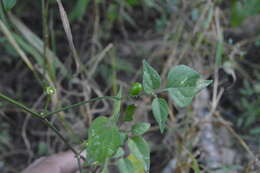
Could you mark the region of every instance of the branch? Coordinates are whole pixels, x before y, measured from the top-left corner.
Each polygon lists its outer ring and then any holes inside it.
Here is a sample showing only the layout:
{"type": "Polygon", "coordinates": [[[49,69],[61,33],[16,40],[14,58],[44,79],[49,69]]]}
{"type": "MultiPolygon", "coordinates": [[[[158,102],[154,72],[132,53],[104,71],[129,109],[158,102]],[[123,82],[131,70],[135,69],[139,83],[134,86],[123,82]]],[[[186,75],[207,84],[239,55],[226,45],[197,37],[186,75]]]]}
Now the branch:
{"type": "Polygon", "coordinates": [[[42,122],[54,132],[69,148],[78,158],[78,153],[69,143],[61,133],[45,118],[41,116],[42,115],[32,110],[21,103],[16,101],[9,97],[5,95],[0,92],[0,99],[6,100],[8,102],[18,107],[26,112],[31,114],[34,117],[38,119],[42,122]]]}

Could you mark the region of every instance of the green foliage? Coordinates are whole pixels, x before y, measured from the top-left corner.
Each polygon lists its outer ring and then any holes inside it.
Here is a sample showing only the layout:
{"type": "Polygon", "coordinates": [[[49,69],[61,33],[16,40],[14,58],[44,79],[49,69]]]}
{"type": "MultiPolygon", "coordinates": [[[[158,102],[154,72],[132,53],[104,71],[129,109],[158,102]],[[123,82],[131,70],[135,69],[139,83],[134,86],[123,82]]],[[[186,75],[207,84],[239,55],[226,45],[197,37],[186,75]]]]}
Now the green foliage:
{"type": "Polygon", "coordinates": [[[199,73],[195,71],[187,66],[183,65],[179,65],[181,66],[174,67],[171,69],[168,75],[168,86],[167,90],[168,90],[171,97],[175,102],[177,106],[184,107],[190,104],[192,100],[193,97],[202,89],[206,87],[212,83],[212,81],[210,80],[205,80],[201,79],[199,73]]]}
{"type": "Polygon", "coordinates": [[[146,141],[141,137],[139,136],[135,136],[129,139],[128,140],[128,146],[130,151],[136,158],[137,159],[142,163],[142,167],[143,167],[145,171],[149,171],[150,165],[150,148],[146,141]]]}
{"type": "Polygon", "coordinates": [[[155,90],[160,88],[161,83],[161,79],[159,75],[155,69],[153,69],[144,59],[143,64],[143,83],[144,91],[149,94],[153,93],[155,90]]]}
{"type": "Polygon", "coordinates": [[[253,127],[254,123],[258,120],[260,119],[260,106],[259,108],[260,102],[260,97],[259,95],[260,91],[258,87],[259,83],[256,83],[254,86],[247,81],[244,81],[244,86],[241,90],[240,92],[242,97],[241,98],[239,102],[238,101],[239,108],[243,110],[243,114],[242,115],[237,121],[237,125],[238,127],[242,127],[249,130],[250,128],[250,132],[251,134],[255,134],[259,131],[256,126],[255,129],[253,127]]]}
{"type": "Polygon", "coordinates": [[[73,9],[69,15],[69,17],[70,21],[79,20],[81,20],[83,17],[85,13],[87,8],[90,1],[91,0],[78,0],[76,3],[76,4],[73,9]]]}
{"type": "Polygon", "coordinates": [[[87,152],[88,160],[94,162],[103,163],[115,153],[121,144],[120,134],[118,129],[116,125],[108,118],[104,117],[98,117],[98,118],[94,120],[89,129],[88,138],[87,152]]]}
{"type": "Polygon", "coordinates": [[[131,161],[132,164],[134,169],[133,173],[145,173],[146,172],[144,168],[143,163],[139,160],[132,154],[131,154],[126,158],[131,161]]]}
{"type": "Polygon", "coordinates": [[[165,124],[168,117],[168,105],[166,101],[164,99],[160,98],[155,98],[152,103],[152,108],[153,114],[156,120],[159,125],[161,133],[162,131],[162,134],[165,128],[165,124]]]}
{"type": "Polygon", "coordinates": [[[127,3],[132,6],[135,6],[140,5],[141,1],[139,0],[127,0],[127,3]]]}
{"type": "MultiPolygon", "coordinates": [[[[168,91],[170,96],[173,98],[177,106],[187,106],[195,95],[202,89],[208,86],[212,81],[205,80],[201,79],[199,73],[184,65],[177,66],[171,69],[168,75],[167,82],[168,83],[167,88],[161,88],[161,78],[157,71],[145,61],[143,61],[143,84],[134,83],[127,96],[123,96],[123,90],[121,87],[116,96],[108,96],[95,98],[62,108],[53,112],[43,114],[46,116],[73,108],[81,105],[106,98],[110,98],[114,100],[114,104],[112,116],[109,118],[102,116],[95,118],[88,130],[88,138],[86,142],[87,163],[103,166],[103,173],[107,173],[110,158],[117,159],[117,164],[121,173],[142,173],[149,172],[150,164],[150,148],[148,144],[141,135],[148,131],[150,127],[150,123],[140,122],[134,123],[131,129],[131,133],[124,133],[129,131],[126,129],[119,130],[124,122],[132,121],[136,106],[133,104],[128,105],[125,112],[124,119],[120,119],[121,111],[123,100],[131,99],[132,97],[136,99],[144,93],[141,93],[142,89],[142,84],[144,87],[145,95],[148,96],[154,97],[152,103],[152,110],[154,117],[160,128],[161,133],[166,127],[166,123],[168,116],[168,105],[167,101],[158,95],[162,92],[168,91]],[[130,154],[126,157],[124,157],[125,153],[123,149],[127,144],[130,154]]],[[[55,129],[49,121],[39,113],[39,114],[17,102],[0,93],[0,98],[4,99],[26,111],[45,122],[51,129],[55,129]]],[[[55,88],[47,87],[45,92],[49,95],[55,94],[55,88]]],[[[193,161],[193,169],[197,172],[199,171],[197,163],[193,161]]],[[[60,136],[59,132],[55,130],[60,136]]]]}
{"type": "Polygon", "coordinates": [[[106,162],[104,167],[102,171],[100,172],[103,173],[109,173],[108,164],[108,162],[106,162]]]}
{"type": "Polygon", "coordinates": [[[251,135],[260,135],[260,127],[258,127],[251,129],[250,132],[251,135]]]}
{"type": "Polygon", "coordinates": [[[132,121],[133,120],[133,116],[136,108],[137,107],[133,104],[129,105],[128,105],[125,112],[125,116],[124,120],[127,121],[132,121]]]}
{"type": "Polygon", "coordinates": [[[117,165],[121,173],[145,173],[143,165],[143,163],[139,160],[132,154],[130,154],[127,158],[123,159],[119,159],[117,163],[117,165]]]}
{"type": "MultiPolygon", "coordinates": [[[[87,148],[91,159],[100,163],[104,163],[105,160],[113,156],[117,158],[123,155],[120,145],[124,145],[127,138],[127,144],[131,154],[126,158],[120,158],[117,163],[119,170],[123,173],[131,172],[142,173],[149,170],[150,164],[150,149],[148,143],[141,136],[150,128],[150,124],[139,122],[133,125],[131,130],[133,137],[128,137],[123,133],[119,132],[115,124],[119,120],[122,95],[122,89],[119,90],[117,97],[121,99],[114,101],[114,111],[110,122],[109,118],[101,117],[97,118],[92,124],[89,130],[89,138],[88,140],[89,144],[87,148]],[[116,141],[116,143],[110,142],[112,141],[116,141]],[[108,148],[112,148],[112,150],[108,150],[108,148]],[[96,131],[92,132],[94,128],[96,131]]],[[[173,98],[177,106],[186,106],[191,103],[193,97],[202,89],[208,86],[212,81],[201,79],[199,73],[184,65],[182,65],[172,68],[169,73],[167,80],[168,84],[166,89],[159,90],[161,85],[161,78],[157,71],[145,61],[143,61],[143,81],[144,91],[149,95],[155,97],[152,102],[152,111],[155,119],[159,125],[161,133],[163,132],[166,126],[166,122],[168,117],[168,105],[166,100],[157,96],[161,92],[168,91],[170,96],[173,98]]],[[[136,108],[136,106],[132,104],[127,106],[125,114],[124,121],[132,121],[134,112],[136,108]]],[[[135,97],[142,91],[142,84],[138,83],[134,83],[129,93],[129,96],[135,97]]],[[[192,166],[197,173],[199,171],[198,166],[195,161],[192,166]]]]}
{"type": "Polygon", "coordinates": [[[121,99],[115,100],[114,101],[114,110],[112,118],[115,122],[118,121],[121,107],[121,105],[122,99],[121,101],[122,93],[122,88],[120,88],[119,93],[118,91],[117,97],[121,99]]]}
{"type": "Polygon", "coordinates": [[[2,0],[4,9],[7,11],[11,10],[15,5],[16,4],[16,0],[2,0]]]}
{"type": "Polygon", "coordinates": [[[117,165],[121,173],[133,173],[134,171],[134,169],[131,161],[126,158],[126,159],[121,158],[121,159],[118,160],[117,165]]]}
{"type": "MultiPolygon", "coordinates": [[[[114,158],[118,158],[123,157],[123,156],[125,153],[122,147],[118,148],[118,149],[114,156],[112,157],[114,158]]],[[[122,143],[123,143],[123,142],[122,141],[122,143]]]]}
{"type": "Polygon", "coordinates": [[[107,11],[107,15],[106,15],[108,19],[111,23],[114,23],[118,18],[118,10],[119,12],[118,5],[116,4],[110,4],[110,6],[109,6],[107,11]]]}
{"type": "Polygon", "coordinates": [[[201,173],[198,162],[197,161],[194,157],[194,156],[191,155],[192,161],[192,167],[195,173],[201,173]]]}
{"type": "Polygon", "coordinates": [[[124,132],[120,132],[120,140],[122,144],[125,143],[128,138],[128,137],[124,132]]]}
{"type": "Polygon", "coordinates": [[[236,0],[232,5],[231,18],[231,25],[235,27],[242,23],[247,17],[257,15],[255,14],[260,14],[260,1],[258,0],[249,0],[251,1],[245,0],[240,1],[236,0]]]}
{"type": "Polygon", "coordinates": [[[120,159],[117,164],[119,169],[121,173],[145,173],[145,172],[142,162],[136,158],[133,154],[130,154],[127,158],[123,159],[120,159]]]}
{"type": "Polygon", "coordinates": [[[137,136],[142,135],[147,131],[149,130],[150,126],[150,124],[149,123],[145,123],[139,122],[141,123],[137,123],[133,126],[131,132],[132,130],[132,134],[137,136]]]}

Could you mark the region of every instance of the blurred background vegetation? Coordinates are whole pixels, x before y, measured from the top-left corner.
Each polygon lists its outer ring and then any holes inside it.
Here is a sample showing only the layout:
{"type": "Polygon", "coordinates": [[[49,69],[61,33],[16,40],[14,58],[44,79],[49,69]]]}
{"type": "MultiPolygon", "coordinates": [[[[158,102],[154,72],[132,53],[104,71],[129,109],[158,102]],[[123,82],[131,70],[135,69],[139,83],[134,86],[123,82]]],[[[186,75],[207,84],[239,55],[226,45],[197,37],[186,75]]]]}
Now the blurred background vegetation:
{"type": "MultiPolygon", "coordinates": [[[[160,73],[164,79],[170,67],[180,64],[186,64],[201,72],[205,78],[214,80],[214,84],[195,99],[195,103],[187,109],[181,109],[172,105],[170,109],[170,117],[166,134],[160,133],[151,116],[151,109],[145,96],[134,102],[140,106],[135,113],[135,121],[145,120],[151,122],[153,126],[145,137],[150,141],[151,151],[151,172],[169,172],[184,173],[195,172],[191,165],[197,163],[202,172],[234,173],[238,172],[257,173],[260,169],[258,160],[260,153],[260,12],[260,0],[254,0],[123,0],[65,0],[61,1],[69,20],[66,26],[65,16],[60,15],[62,7],[58,5],[56,0],[41,0],[36,1],[28,0],[1,0],[0,17],[0,91],[5,94],[22,102],[38,111],[53,110],[60,107],[99,96],[114,95],[120,85],[126,91],[133,82],[141,81],[141,61],[146,58],[160,73]],[[50,97],[44,91],[49,86],[56,88],[56,94],[50,97]]],[[[66,150],[65,144],[48,129],[38,121],[0,99],[0,172],[7,173],[18,173],[38,157],[66,150]]],[[[112,103],[108,101],[102,101],[61,113],[50,118],[73,145],[80,145],[83,139],[87,139],[87,130],[93,119],[100,115],[109,115],[112,110],[112,103]]],[[[116,172],[115,168],[111,165],[112,172],[116,172]]]]}

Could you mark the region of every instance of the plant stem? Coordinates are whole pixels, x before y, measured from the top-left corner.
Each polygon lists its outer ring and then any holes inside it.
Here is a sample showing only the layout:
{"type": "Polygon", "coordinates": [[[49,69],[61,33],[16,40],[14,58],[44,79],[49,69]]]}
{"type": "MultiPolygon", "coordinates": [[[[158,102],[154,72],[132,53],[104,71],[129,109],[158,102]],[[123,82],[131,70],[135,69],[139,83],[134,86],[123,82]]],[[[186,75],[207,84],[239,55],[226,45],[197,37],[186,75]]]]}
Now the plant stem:
{"type": "Polygon", "coordinates": [[[52,112],[45,114],[44,117],[47,117],[60,112],[68,110],[73,108],[78,107],[85,104],[97,101],[104,99],[111,99],[120,100],[121,98],[114,96],[105,96],[103,97],[98,97],[91,99],[90,99],[86,101],[81,102],[74,104],[64,107],[52,112]]]}
{"type": "Polygon", "coordinates": [[[51,66],[50,60],[47,54],[47,50],[49,46],[49,37],[48,20],[49,2],[49,0],[42,0],[42,33],[44,42],[43,49],[44,67],[43,66],[44,72],[44,77],[47,69],[48,73],[49,77],[50,75],[51,80],[54,80],[55,76],[52,70],[53,70],[51,66]]]}
{"type": "Polygon", "coordinates": [[[5,95],[1,93],[0,94],[0,98],[7,101],[12,104],[15,105],[21,109],[29,113],[34,117],[40,119],[42,119],[42,116],[36,112],[30,109],[24,105],[19,102],[16,101],[5,95]]]}
{"type": "Polygon", "coordinates": [[[112,118],[115,123],[118,121],[120,114],[121,105],[122,101],[124,98],[122,96],[122,88],[120,88],[118,92],[117,97],[120,98],[120,99],[114,102],[114,107],[113,109],[114,111],[112,115],[112,118]]]}
{"type": "MultiPolygon", "coordinates": [[[[52,112],[44,114],[39,113],[31,109],[19,102],[5,95],[0,92],[0,99],[2,99],[14,105],[28,113],[29,113],[34,117],[38,119],[55,133],[68,147],[75,155],[77,159],[77,164],[78,162],[80,173],[82,170],[81,171],[81,166],[80,159],[86,160],[85,159],[85,158],[80,155],[80,153],[75,150],[70,144],[64,136],[60,133],[58,129],[53,126],[48,120],[47,117],[60,112],[64,111],[92,102],[98,101],[104,99],[124,100],[126,100],[132,97],[132,96],[121,97],[123,96],[121,94],[117,96],[110,96],[98,97],[85,101],[71,105],[64,107],[52,112]]],[[[142,94],[141,94],[137,96],[144,95],[142,94]]]]}
{"type": "Polygon", "coordinates": [[[56,133],[57,136],[60,137],[60,138],[69,148],[78,158],[79,153],[78,155],[78,153],[69,143],[61,133],[45,118],[43,117],[38,113],[32,110],[21,103],[16,101],[9,97],[5,95],[0,92],[0,99],[1,99],[5,100],[14,105],[18,107],[26,112],[30,113],[32,116],[40,120],[41,121],[47,126],[55,133],[56,133]]]}

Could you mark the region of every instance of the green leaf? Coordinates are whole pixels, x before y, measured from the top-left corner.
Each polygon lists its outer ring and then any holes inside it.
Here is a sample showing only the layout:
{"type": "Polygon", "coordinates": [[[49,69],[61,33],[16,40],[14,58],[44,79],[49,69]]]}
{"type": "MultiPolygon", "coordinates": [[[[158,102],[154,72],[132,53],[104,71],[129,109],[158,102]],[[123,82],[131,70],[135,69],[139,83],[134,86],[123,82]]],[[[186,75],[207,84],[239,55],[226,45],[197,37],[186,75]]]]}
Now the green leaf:
{"type": "Polygon", "coordinates": [[[134,169],[133,173],[145,173],[145,172],[142,162],[136,158],[133,154],[131,154],[126,158],[130,161],[131,161],[132,164],[134,169]]]}
{"type": "Polygon", "coordinates": [[[116,21],[119,15],[118,13],[119,9],[117,5],[118,4],[113,4],[113,3],[109,5],[106,16],[107,16],[108,20],[112,23],[116,21]]]}
{"type": "Polygon", "coordinates": [[[172,88],[176,88],[189,86],[193,86],[200,77],[199,73],[189,67],[185,65],[180,65],[172,68],[171,69],[168,75],[168,84],[167,86],[172,88]]]}
{"type": "Polygon", "coordinates": [[[104,167],[101,173],[109,173],[108,164],[108,160],[106,160],[104,167]]]}
{"type": "Polygon", "coordinates": [[[167,89],[169,92],[170,97],[174,100],[177,106],[184,107],[190,104],[192,100],[192,99],[198,92],[213,82],[210,80],[206,80],[200,79],[200,74],[194,70],[187,66],[183,65],[178,65],[180,66],[173,67],[170,71],[168,75],[168,82],[167,89]]]}
{"type": "Polygon", "coordinates": [[[109,173],[109,171],[107,167],[104,167],[101,173],[109,173]]]}
{"type": "Polygon", "coordinates": [[[138,123],[132,126],[132,134],[134,135],[138,135],[136,136],[143,135],[148,129],[149,131],[150,125],[149,123],[148,123],[138,123]]]}
{"type": "Polygon", "coordinates": [[[120,133],[120,138],[121,144],[124,144],[128,137],[125,133],[121,132],[120,133]]]}
{"type": "Polygon", "coordinates": [[[118,160],[117,165],[120,171],[120,173],[145,173],[144,166],[143,168],[143,163],[139,160],[132,154],[131,154],[126,158],[124,159],[122,158],[118,160]]]}
{"type": "Polygon", "coordinates": [[[196,159],[192,156],[192,169],[193,169],[195,173],[201,173],[199,166],[199,165],[196,159]]]}
{"type": "Polygon", "coordinates": [[[77,19],[77,20],[81,20],[83,17],[86,11],[86,7],[87,8],[90,1],[91,0],[78,0],[76,4],[73,8],[71,14],[70,12],[69,17],[70,21],[73,21],[77,19]]]}
{"type": "Polygon", "coordinates": [[[16,4],[16,0],[5,0],[1,1],[3,2],[4,9],[7,11],[11,10],[15,5],[16,4]]]}
{"type": "Polygon", "coordinates": [[[128,146],[130,151],[136,158],[138,160],[142,163],[142,167],[148,172],[149,171],[150,163],[150,148],[146,141],[141,137],[139,136],[135,136],[131,138],[129,138],[128,142],[128,146]]]}
{"type": "Polygon", "coordinates": [[[165,126],[166,122],[166,121],[168,117],[168,105],[166,101],[164,99],[160,98],[155,98],[152,103],[152,110],[154,117],[159,125],[161,133],[163,133],[164,130],[166,125],[165,126]]]}
{"type": "Polygon", "coordinates": [[[116,158],[114,159],[118,158],[123,157],[123,156],[125,153],[123,149],[124,148],[119,147],[121,148],[118,148],[118,149],[114,155],[113,158],[116,158]]]}
{"type": "Polygon", "coordinates": [[[121,103],[122,92],[122,88],[120,88],[118,93],[117,96],[117,97],[121,99],[115,99],[114,102],[114,109],[112,118],[116,123],[118,120],[120,115],[121,103]]]}
{"type": "Polygon", "coordinates": [[[156,70],[151,67],[144,59],[143,62],[143,83],[144,91],[149,94],[153,93],[156,89],[160,88],[161,83],[161,79],[159,75],[156,70]]]}
{"type": "Polygon", "coordinates": [[[242,4],[239,2],[234,2],[236,3],[232,3],[231,14],[231,26],[235,27],[241,24],[246,17],[246,14],[242,7],[242,4]]]}
{"type": "Polygon", "coordinates": [[[252,16],[259,14],[260,14],[260,1],[258,0],[252,0],[248,1],[236,1],[232,3],[231,14],[231,24],[234,28],[235,27],[241,24],[247,17],[252,16]]]}
{"type": "Polygon", "coordinates": [[[191,104],[193,97],[184,96],[182,92],[177,89],[171,88],[168,89],[168,90],[170,97],[174,100],[176,105],[180,107],[184,107],[189,105],[190,104],[191,104]]]}
{"type": "Polygon", "coordinates": [[[257,128],[254,128],[250,130],[250,134],[255,135],[259,135],[260,133],[260,127],[255,127],[257,128]]]}
{"type": "Polygon", "coordinates": [[[117,161],[117,165],[120,171],[120,173],[134,173],[134,169],[133,165],[131,161],[127,159],[122,159],[124,158],[120,159],[117,161]]]}
{"type": "Polygon", "coordinates": [[[125,112],[125,116],[124,121],[132,121],[133,120],[133,116],[136,109],[136,106],[133,104],[129,105],[128,105],[125,112]]]}
{"type": "Polygon", "coordinates": [[[88,159],[91,161],[100,163],[104,163],[107,158],[109,158],[114,155],[117,150],[121,144],[120,136],[120,132],[116,126],[109,118],[105,117],[97,117],[92,123],[89,129],[88,136],[89,136],[88,141],[87,149],[88,159]]]}
{"type": "Polygon", "coordinates": [[[141,1],[139,0],[127,0],[127,3],[132,6],[136,6],[141,4],[141,1]]]}

